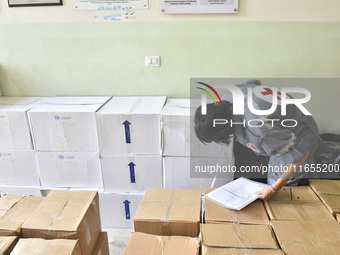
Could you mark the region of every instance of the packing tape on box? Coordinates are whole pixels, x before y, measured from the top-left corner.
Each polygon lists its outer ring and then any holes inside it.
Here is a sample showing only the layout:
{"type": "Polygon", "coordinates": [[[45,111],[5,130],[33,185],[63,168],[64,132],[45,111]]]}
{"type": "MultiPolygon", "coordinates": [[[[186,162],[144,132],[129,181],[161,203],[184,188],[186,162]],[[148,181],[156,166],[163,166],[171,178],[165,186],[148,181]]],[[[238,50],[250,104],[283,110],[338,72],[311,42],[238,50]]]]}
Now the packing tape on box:
{"type": "Polygon", "coordinates": [[[170,195],[168,200],[158,201],[143,201],[142,200],[141,205],[160,206],[164,206],[165,208],[165,210],[163,210],[162,214],[160,217],[160,221],[167,222],[171,221],[175,206],[182,205],[188,205],[188,201],[174,201],[177,196],[178,190],[171,190],[170,195]]]}
{"type": "Polygon", "coordinates": [[[248,252],[249,251],[252,249],[247,248],[245,243],[246,241],[242,230],[242,226],[239,221],[238,214],[235,210],[232,210],[233,226],[235,232],[238,237],[239,240],[242,246],[241,250],[242,249],[248,252]]]}

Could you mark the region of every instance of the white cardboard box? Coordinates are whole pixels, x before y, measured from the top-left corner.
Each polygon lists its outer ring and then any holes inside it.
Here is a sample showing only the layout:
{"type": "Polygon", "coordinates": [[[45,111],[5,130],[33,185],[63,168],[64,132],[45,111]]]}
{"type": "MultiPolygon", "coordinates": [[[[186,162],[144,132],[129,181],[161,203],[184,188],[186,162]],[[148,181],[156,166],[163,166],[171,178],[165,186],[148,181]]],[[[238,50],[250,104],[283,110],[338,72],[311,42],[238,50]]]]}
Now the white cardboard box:
{"type": "Polygon", "coordinates": [[[103,154],[111,154],[126,155],[133,154],[156,155],[161,155],[161,112],[166,100],[166,96],[161,96],[159,97],[114,97],[97,112],[96,117],[97,122],[100,148],[100,152],[103,154]]]}
{"type": "Polygon", "coordinates": [[[33,145],[32,141],[30,128],[27,116],[27,111],[31,109],[34,105],[12,105],[0,105],[0,149],[23,150],[33,150],[33,145]]]}
{"type": "Polygon", "coordinates": [[[41,182],[41,186],[55,188],[79,188],[83,187],[94,188],[102,188],[102,176],[99,156],[99,152],[36,152],[39,168],[41,182]]]}
{"type": "Polygon", "coordinates": [[[99,202],[100,210],[101,226],[105,228],[117,228],[132,229],[134,228],[133,219],[136,212],[142,199],[143,199],[144,193],[106,193],[102,191],[99,191],[99,202]]]}
{"type": "Polygon", "coordinates": [[[20,151],[4,150],[0,150],[0,181],[1,185],[29,186],[40,186],[38,167],[34,151],[20,151]]]}
{"type": "Polygon", "coordinates": [[[105,103],[112,97],[108,96],[91,97],[87,96],[67,96],[63,97],[46,97],[42,98],[37,102],[46,104],[63,105],[84,105],[103,104],[105,103]]]}
{"type": "Polygon", "coordinates": [[[154,155],[140,156],[128,155],[130,156],[116,155],[101,155],[101,161],[103,178],[104,192],[144,192],[148,188],[162,188],[163,173],[162,166],[162,157],[154,155]]]}
{"type": "MultiPolygon", "coordinates": [[[[215,178],[213,173],[211,178],[191,178],[190,171],[190,161],[195,159],[188,157],[164,157],[164,174],[164,187],[171,189],[203,189],[209,187],[219,187],[233,180],[234,175],[232,172],[223,174],[223,178],[215,178]]],[[[199,165],[217,165],[215,164],[224,165],[229,165],[234,166],[234,159],[214,158],[197,158],[199,165]]]]}
{"type": "Polygon", "coordinates": [[[76,97],[63,98],[52,98],[47,101],[49,103],[42,104],[34,108],[28,112],[29,119],[32,127],[33,136],[36,150],[39,151],[98,151],[98,138],[95,117],[95,112],[110,98],[108,97],[80,98],[76,97]],[[72,100],[74,101],[72,105],[72,100]]]}
{"type": "Polygon", "coordinates": [[[18,194],[23,195],[42,196],[41,189],[41,187],[39,186],[12,186],[0,185],[0,196],[2,196],[6,194],[18,194]]]}
{"type": "Polygon", "coordinates": [[[214,143],[208,144],[204,144],[196,137],[194,129],[193,120],[190,115],[190,99],[168,99],[168,100],[162,112],[162,121],[163,125],[162,129],[163,143],[163,156],[181,156],[204,157],[220,157],[233,158],[233,140],[229,146],[214,143]]]}
{"type": "Polygon", "coordinates": [[[0,99],[0,105],[27,105],[32,104],[37,102],[42,98],[40,97],[18,97],[2,96],[0,99]]]}

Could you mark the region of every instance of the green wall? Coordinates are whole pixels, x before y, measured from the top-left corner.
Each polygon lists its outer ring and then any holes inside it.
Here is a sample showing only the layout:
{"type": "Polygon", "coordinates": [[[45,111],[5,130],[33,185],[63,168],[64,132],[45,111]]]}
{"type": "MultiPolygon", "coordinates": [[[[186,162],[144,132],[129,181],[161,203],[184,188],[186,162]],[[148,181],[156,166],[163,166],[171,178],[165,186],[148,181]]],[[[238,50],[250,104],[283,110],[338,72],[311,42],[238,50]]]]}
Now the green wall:
{"type": "Polygon", "coordinates": [[[189,97],[189,78],[194,77],[312,77],[340,77],[340,23],[316,22],[178,22],[78,23],[44,24],[18,24],[0,25],[0,84],[4,95],[46,96],[63,95],[166,95],[170,97],[189,97]],[[143,66],[145,55],[160,55],[162,63],[160,68],[143,66]]]}

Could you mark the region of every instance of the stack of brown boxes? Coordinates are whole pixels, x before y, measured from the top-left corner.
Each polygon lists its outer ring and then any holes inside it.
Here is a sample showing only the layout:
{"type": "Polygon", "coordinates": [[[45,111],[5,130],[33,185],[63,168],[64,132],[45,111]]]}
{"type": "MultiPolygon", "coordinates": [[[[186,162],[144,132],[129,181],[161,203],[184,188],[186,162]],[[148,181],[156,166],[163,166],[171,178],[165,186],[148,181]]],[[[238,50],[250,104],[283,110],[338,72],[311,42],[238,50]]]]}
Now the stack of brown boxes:
{"type": "MultiPolygon", "coordinates": [[[[213,255],[236,254],[283,254],[277,243],[271,227],[269,224],[269,220],[262,201],[258,199],[241,210],[237,211],[223,207],[205,198],[204,200],[205,208],[205,216],[204,214],[205,224],[201,224],[202,255],[213,255]]],[[[207,187],[204,191],[205,195],[215,189],[207,187]]]]}
{"type": "Polygon", "coordinates": [[[283,187],[270,201],[265,203],[265,206],[270,218],[276,236],[282,249],[287,254],[337,254],[336,250],[339,249],[340,235],[340,228],[337,223],[314,193],[309,187],[301,186],[303,187],[283,187]]]}
{"type": "Polygon", "coordinates": [[[21,232],[21,227],[24,223],[39,205],[43,200],[43,198],[35,196],[11,195],[7,195],[0,198],[0,236],[20,236],[21,232]]]}
{"type": "Polygon", "coordinates": [[[168,255],[173,254],[194,255],[198,254],[199,246],[198,237],[200,230],[201,206],[201,190],[183,190],[161,189],[148,189],[134,217],[135,232],[133,234],[125,251],[125,255],[142,255],[146,254],[151,255],[161,254],[168,255]]]}
{"type": "Polygon", "coordinates": [[[52,254],[53,252],[59,254],[80,254],[84,255],[89,254],[109,254],[108,245],[107,234],[101,231],[98,200],[98,193],[93,191],[83,191],[55,190],[50,192],[46,198],[38,197],[25,197],[17,195],[8,195],[0,199],[0,230],[0,235],[17,235],[21,237],[18,243],[13,250],[13,254],[34,254],[37,249],[45,254],[52,254]]]}
{"type": "Polygon", "coordinates": [[[0,254],[10,254],[10,253],[17,242],[18,238],[21,234],[21,226],[43,200],[42,197],[27,196],[19,195],[7,195],[0,198],[0,254]]]}
{"type": "Polygon", "coordinates": [[[309,179],[310,186],[319,197],[324,204],[333,216],[337,217],[338,220],[340,219],[337,216],[337,214],[340,214],[340,180],[327,180],[311,179],[310,181],[309,179]]]}

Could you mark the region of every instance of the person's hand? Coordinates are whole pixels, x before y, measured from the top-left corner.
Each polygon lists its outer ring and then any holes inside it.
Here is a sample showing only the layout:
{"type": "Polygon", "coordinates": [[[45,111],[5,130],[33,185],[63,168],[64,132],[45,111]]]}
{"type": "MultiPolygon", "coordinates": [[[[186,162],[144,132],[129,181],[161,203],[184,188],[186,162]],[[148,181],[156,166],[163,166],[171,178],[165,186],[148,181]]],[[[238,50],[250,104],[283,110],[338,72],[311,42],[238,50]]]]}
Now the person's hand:
{"type": "Polygon", "coordinates": [[[269,201],[274,195],[273,191],[271,190],[269,186],[267,186],[265,187],[259,191],[254,194],[258,195],[262,195],[258,198],[265,200],[263,201],[269,201]]]}

